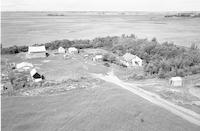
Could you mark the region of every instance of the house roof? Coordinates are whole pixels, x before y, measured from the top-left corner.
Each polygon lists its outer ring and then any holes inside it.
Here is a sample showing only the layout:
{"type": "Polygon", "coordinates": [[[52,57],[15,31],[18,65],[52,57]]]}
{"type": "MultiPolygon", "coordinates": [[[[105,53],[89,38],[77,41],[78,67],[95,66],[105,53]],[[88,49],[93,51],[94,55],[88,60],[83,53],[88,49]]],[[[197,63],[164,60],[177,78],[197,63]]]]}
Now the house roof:
{"type": "Polygon", "coordinates": [[[183,79],[180,77],[171,77],[171,79],[169,80],[176,81],[181,81],[183,79]]]}
{"type": "Polygon", "coordinates": [[[26,62],[23,62],[16,65],[16,67],[17,69],[25,67],[32,67],[34,66],[30,63],[26,62]]]}
{"type": "Polygon", "coordinates": [[[123,58],[127,61],[132,61],[134,59],[141,59],[139,57],[130,53],[127,53],[123,55],[123,58]]]}
{"type": "Polygon", "coordinates": [[[102,59],[104,57],[101,55],[96,55],[95,58],[98,59],[102,59]]]}
{"type": "Polygon", "coordinates": [[[36,69],[35,68],[30,71],[31,76],[32,76],[36,73],[37,73],[36,69]]]}
{"type": "Polygon", "coordinates": [[[71,48],[68,48],[68,50],[73,51],[77,51],[77,48],[73,47],[69,47],[71,48]]]}
{"type": "Polygon", "coordinates": [[[78,49],[74,47],[70,47],[69,49],[68,47],[68,51],[69,53],[78,52],[78,49]]]}
{"type": "Polygon", "coordinates": [[[29,46],[28,51],[30,53],[44,52],[46,52],[46,50],[45,46],[29,46]]]}
{"type": "Polygon", "coordinates": [[[62,47],[57,48],[59,49],[66,50],[62,47]]]}

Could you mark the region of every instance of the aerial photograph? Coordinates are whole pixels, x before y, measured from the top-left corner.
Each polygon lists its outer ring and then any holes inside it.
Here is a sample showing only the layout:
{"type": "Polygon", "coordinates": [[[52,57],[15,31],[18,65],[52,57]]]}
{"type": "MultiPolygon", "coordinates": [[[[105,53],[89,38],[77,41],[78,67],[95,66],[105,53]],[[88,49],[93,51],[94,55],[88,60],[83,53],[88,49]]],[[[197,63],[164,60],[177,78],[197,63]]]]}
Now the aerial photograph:
{"type": "Polygon", "coordinates": [[[1,131],[200,131],[200,0],[168,0],[164,1],[158,0],[1,0],[1,40],[1,89],[0,94],[1,124],[0,122],[1,131]]]}

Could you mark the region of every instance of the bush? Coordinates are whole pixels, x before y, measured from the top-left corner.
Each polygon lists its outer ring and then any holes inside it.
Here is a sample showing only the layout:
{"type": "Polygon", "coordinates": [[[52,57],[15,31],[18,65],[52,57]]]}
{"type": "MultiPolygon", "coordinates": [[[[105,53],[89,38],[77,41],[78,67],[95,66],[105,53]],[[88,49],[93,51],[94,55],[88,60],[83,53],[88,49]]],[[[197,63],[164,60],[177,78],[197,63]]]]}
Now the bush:
{"type": "Polygon", "coordinates": [[[28,50],[28,46],[15,46],[17,45],[5,48],[1,48],[1,54],[16,54],[22,52],[27,52],[28,50]]]}
{"type": "Polygon", "coordinates": [[[115,56],[114,56],[110,54],[105,54],[103,57],[103,61],[110,62],[110,63],[114,63],[116,60],[115,56]]]}
{"type": "Polygon", "coordinates": [[[22,88],[29,87],[30,86],[30,82],[28,80],[28,76],[23,73],[18,73],[10,72],[8,76],[10,80],[10,82],[12,85],[14,90],[17,90],[22,88]]]}
{"type": "Polygon", "coordinates": [[[137,80],[141,80],[145,78],[145,76],[141,74],[137,74],[133,73],[132,75],[127,78],[130,80],[132,79],[137,80]]]}
{"type": "Polygon", "coordinates": [[[104,63],[104,66],[109,67],[110,67],[109,63],[104,63]]]}

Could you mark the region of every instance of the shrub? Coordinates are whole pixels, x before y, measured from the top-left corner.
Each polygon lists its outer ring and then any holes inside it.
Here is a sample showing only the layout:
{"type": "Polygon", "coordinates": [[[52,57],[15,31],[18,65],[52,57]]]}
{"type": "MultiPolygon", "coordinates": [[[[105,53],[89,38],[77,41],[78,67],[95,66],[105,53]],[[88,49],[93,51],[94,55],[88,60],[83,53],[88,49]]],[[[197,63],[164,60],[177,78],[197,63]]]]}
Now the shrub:
{"type": "Polygon", "coordinates": [[[128,77],[129,80],[133,79],[137,80],[141,80],[145,78],[145,76],[141,74],[137,74],[133,73],[132,75],[128,77]]]}
{"type": "Polygon", "coordinates": [[[105,54],[103,57],[103,61],[108,61],[106,62],[114,63],[116,60],[115,56],[114,56],[110,54],[105,54]]]}
{"type": "Polygon", "coordinates": [[[161,78],[165,78],[166,76],[164,70],[161,68],[160,68],[158,73],[158,77],[161,78]]]}
{"type": "Polygon", "coordinates": [[[110,67],[109,63],[104,63],[104,66],[109,67],[110,67]]]}
{"type": "Polygon", "coordinates": [[[14,90],[17,90],[23,88],[31,86],[30,85],[29,81],[28,80],[28,76],[23,73],[18,73],[10,72],[8,76],[10,80],[10,82],[12,85],[14,90]]]}

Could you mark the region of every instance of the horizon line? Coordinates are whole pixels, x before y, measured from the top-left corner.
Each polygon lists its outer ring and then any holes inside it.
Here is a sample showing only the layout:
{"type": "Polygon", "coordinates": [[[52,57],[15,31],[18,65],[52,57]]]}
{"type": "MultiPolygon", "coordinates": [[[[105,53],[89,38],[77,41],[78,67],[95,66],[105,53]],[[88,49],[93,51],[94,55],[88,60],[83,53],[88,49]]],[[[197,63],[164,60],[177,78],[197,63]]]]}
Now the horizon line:
{"type": "Polygon", "coordinates": [[[178,10],[170,11],[147,11],[143,10],[145,11],[140,10],[134,11],[122,11],[124,10],[117,11],[113,11],[109,10],[111,11],[105,10],[100,11],[102,10],[1,10],[1,12],[51,12],[55,11],[59,12],[57,11],[63,12],[61,11],[66,12],[200,12],[200,10],[184,10],[176,11],[178,10]]]}

